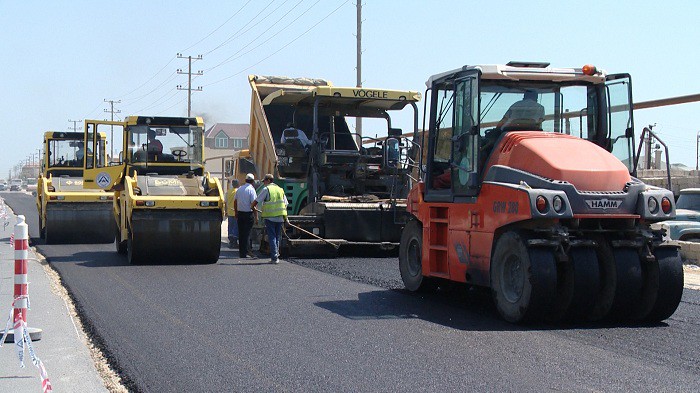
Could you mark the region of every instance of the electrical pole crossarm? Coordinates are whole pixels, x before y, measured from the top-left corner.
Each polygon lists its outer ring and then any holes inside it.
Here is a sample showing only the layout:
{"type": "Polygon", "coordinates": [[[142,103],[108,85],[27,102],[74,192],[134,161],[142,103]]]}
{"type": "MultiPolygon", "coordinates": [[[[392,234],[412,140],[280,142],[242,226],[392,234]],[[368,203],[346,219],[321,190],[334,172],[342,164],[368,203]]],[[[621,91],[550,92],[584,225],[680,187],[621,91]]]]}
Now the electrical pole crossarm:
{"type": "Polygon", "coordinates": [[[191,56],[185,56],[179,53],[178,53],[176,58],[183,59],[188,59],[188,70],[189,71],[185,72],[180,69],[177,70],[177,74],[188,74],[188,83],[187,88],[184,88],[179,85],[177,86],[177,90],[188,90],[188,105],[187,116],[190,117],[191,115],[191,93],[194,91],[203,91],[201,86],[195,89],[192,89],[192,75],[199,76],[203,75],[203,71],[198,71],[195,73],[192,72],[192,60],[202,60],[202,54],[194,58],[191,56]]]}

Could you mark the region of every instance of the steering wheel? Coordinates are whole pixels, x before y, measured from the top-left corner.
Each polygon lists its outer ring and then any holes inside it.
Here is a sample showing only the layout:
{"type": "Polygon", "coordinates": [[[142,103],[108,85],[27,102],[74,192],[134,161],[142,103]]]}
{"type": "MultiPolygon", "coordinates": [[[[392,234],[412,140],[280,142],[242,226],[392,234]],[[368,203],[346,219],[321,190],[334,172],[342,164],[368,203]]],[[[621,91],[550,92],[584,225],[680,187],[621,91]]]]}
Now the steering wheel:
{"type": "Polygon", "coordinates": [[[173,156],[177,157],[179,161],[180,160],[181,160],[189,154],[184,150],[180,149],[176,149],[171,152],[173,156]]]}

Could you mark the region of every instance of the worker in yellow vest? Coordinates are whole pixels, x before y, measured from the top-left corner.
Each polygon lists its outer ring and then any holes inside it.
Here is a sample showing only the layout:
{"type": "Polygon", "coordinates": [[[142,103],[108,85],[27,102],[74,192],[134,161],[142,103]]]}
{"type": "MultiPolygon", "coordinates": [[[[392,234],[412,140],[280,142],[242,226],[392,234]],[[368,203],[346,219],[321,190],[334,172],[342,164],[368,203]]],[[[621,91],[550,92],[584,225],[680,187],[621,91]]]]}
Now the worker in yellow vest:
{"type": "Polygon", "coordinates": [[[251,206],[254,210],[258,204],[262,204],[262,216],[264,220],[267,235],[270,246],[270,252],[271,262],[276,264],[279,263],[279,250],[282,233],[282,227],[283,223],[288,222],[287,215],[287,209],[288,201],[283,189],[274,183],[274,178],[272,174],[266,174],[263,179],[264,187],[251,206]]]}
{"type": "Polygon", "coordinates": [[[234,248],[238,246],[238,228],[235,209],[234,204],[235,195],[239,185],[238,179],[231,179],[226,195],[226,213],[228,217],[228,232],[229,248],[234,248]]]}

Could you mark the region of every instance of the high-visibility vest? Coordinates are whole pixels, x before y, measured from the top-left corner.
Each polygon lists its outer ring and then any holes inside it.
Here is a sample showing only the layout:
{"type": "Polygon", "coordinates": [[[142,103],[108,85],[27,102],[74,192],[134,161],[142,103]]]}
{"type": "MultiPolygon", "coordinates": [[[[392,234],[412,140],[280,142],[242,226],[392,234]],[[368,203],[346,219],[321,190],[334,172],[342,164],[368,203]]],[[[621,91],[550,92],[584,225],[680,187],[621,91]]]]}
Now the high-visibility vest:
{"type": "Polygon", "coordinates": [[[284,203],[284,192],[282,188],[273,183],[271,183],[267,188],[269,196],[269,200],[263,203],[262,214],[262,218],[285,216],[287,216],[287,211],[286,207],[284,203]]]}
{"type": "Polygon", "coordinates": [[[227,216],[231,217],[235,217],[236,213],[234,207],[234,201],[236,192],[238,188],[237,187],[235,188],[231,187],[227,192],[226,197],[226,210],[227,216]]]}

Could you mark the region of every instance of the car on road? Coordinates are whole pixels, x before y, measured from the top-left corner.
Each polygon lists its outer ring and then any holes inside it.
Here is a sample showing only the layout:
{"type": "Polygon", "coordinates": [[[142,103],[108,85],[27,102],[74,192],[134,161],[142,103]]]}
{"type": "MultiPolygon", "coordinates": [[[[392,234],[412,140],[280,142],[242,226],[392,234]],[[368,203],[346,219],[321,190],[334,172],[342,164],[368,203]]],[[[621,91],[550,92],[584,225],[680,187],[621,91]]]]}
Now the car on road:
{"type": "Polygon", "coordinates": [[[668,240],[675,240],[700,242],[700,188],[688,188],[680,191],[680,195],[676,203],[676,217],[674,220],[664,221],[658,224],[662,228],[666,230],[665,238],[668,240]]]}
{"type": "Polygon", "coordinates": [[[21,191],[22,184],[22,180],[20,179],[12,179],[10,182],[10,191],[21,191]]]}
{"type": "Polygon", "coordinates": [[[36,196],[37,190],[37,186],[38,182],[37,178],[27,178],[26,181],[26,185],[25,189],[29,192],[34,196],[36,196]]]}
{"type": "Polygon", "coordinates": [[[7,184],[3,182],[0,182],[0,191],[6,191],[7,189],[7,184]]]}

